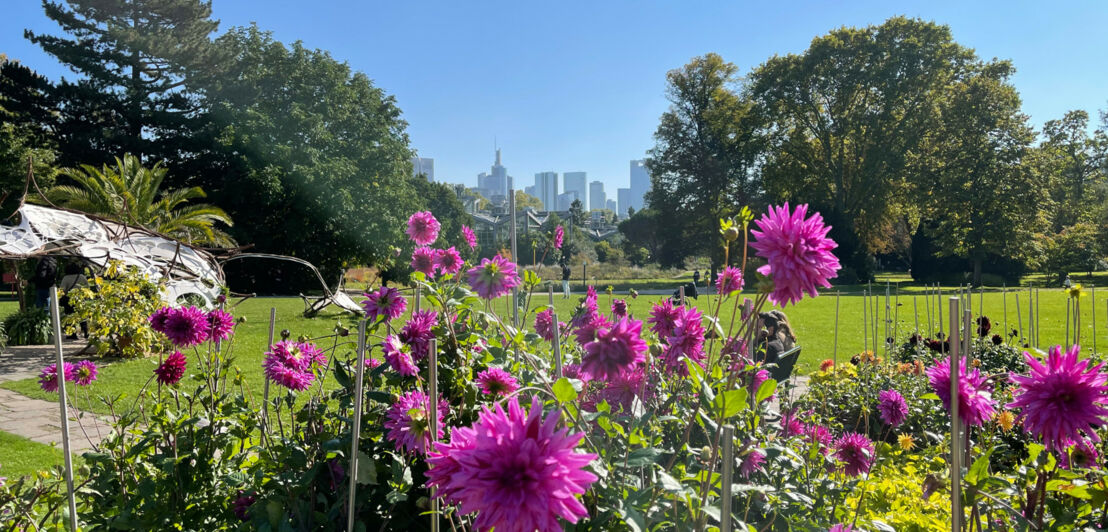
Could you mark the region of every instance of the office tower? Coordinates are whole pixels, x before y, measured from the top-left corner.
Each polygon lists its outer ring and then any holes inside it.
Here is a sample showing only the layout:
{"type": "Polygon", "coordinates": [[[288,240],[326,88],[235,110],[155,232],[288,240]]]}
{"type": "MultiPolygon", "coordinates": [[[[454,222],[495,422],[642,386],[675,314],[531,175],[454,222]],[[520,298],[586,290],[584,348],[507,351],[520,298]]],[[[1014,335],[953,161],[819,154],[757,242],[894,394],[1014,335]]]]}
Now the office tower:
{"type": "Polygon", "coordinates": [[[584,204],[583,207],[587,209],[587,173],[582,171],[580,172],[565,172],[563,175],[564,186],[563,188],[564,192],[577,192],[577,198],[584,204]]]}
{"type": "Polygon", "coordinates": [[[645,197],[651,187],[650,177],[647,171],[643,160],[630,160],[630,192],[631,206],[638,210],[644,209],[645,201],[645,197]]]}
{"type": "Polygon", "coordinates": [[[619,214],[618,209],[618,204],[616,200],[612,199],[607,199],[605,208],[609,210],[618,215],[619,214]]]}
{"type": "Polygon", "coordinates": [[[617,191],[618,209],[617,214],[621,217],[627,217],[629,207],[633,207],[631,189],[629,188],[618,188],[617,191]]]}
{"type": "Polygon", "coordinates": [[[495,162],[491,168],[491,173],[482,173],[478,175],[478,188],[483,196],[492,201],[505,200],[507,199],[508,190],[514,187],[513,178],[507,174],[506,168],[501,163],[501,150],[496,148],[495,157],[495,162]]]}
{"type": "Polygon", "coordinates": [[[604,190],[604,183],[598,180],[590,182],[589,195],[589,210],[600,210],[606,208],[606,194],[604,190]]]}
{"type": "Polygon", "coordinates": [[[535,186],[536,196],[543,204],[544,210],[557,210],[558,186],[558,175],[556,172],[548,171],[546,172],[540,172],[535,174],[535,186]]]}
{"type": "Polygon", "coordinates": [[[573,202],[581,199],[577,191],[567,191],[557,196],[558,199],[557,204],[558,206],[557,211],[568,211],[571,207],[573,202]]]}
{"type": "Polygon", "coordinates": [[[536,186],[532,185],[530,186],[526,186],[524,189],[524,193],[531,196],[538,197],[536,186]]]}
{"type": "Polygon", "coordinates": [[[434,182],[434,159],[415,156],[411,159],[413,170],[413,177],[422,175],[425,176],[428,181],[434,182]]]}

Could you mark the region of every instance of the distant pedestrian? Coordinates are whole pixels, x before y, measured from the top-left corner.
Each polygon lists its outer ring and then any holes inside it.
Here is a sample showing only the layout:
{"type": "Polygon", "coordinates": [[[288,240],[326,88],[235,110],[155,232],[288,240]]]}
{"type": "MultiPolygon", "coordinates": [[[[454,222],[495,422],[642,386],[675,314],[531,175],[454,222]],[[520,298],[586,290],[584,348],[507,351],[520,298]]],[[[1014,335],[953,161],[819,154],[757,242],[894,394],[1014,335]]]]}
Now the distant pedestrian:
{"type": "Polygon", "coordinates": [[[765,363],[776,363],[780,355],[792,349],[796,344],[796,338],[788,322],[787,316],[779,310],[760,313],[759,318],[765,328],[759,334],[758,343],[765,342],[765,363]]]}
{"type": "Polygon", "coordinates": [[[693,284],[695,285],[699,285],[699,282],[701,278],[701,275],[698,269],[694,270],[693,279],[693,284]]]}
{"type": "Polygon", "coordinates": [[[42,308],[47,308],[48,304],[50,289],[56,283],[58,270],[57,259],[51,256],[44,256],[37,264],[32,280],[36,290],[35,306],[42,308]]]}
{"type": "Polygon", "coordinates": [[[561,264],[562,274],[562,279],[563,299],[568,299],[570,296],[570,282],[571,270],[568,265],[564,260],[561,264]]]}
{"type": "Polygon", "coordinates": [[[1063,287],[1068,289],[1073,287],[1073,283],[1071,278],[1069,274],[1067,274],[1063,282],[1063,287]]]}
{"type": "MultiPolygon", "coordinates": [[[[66,315],[74,313],[75,309],[71,301],[70,292],[79,287],[84,287],[88,286],[87,279],[82,270],[81,265],[75,262],[69,262],[65,268],[65,275],[59,285],[59,290],[62,294],[60,298],[60,302],[66,315]]],[[[84,339],[88,338],[88,322],[83,320],[80,324],[80,329],[84,339]]],[[[66,338],[73,340],[77,339],[76,332],[66,338]]]]}

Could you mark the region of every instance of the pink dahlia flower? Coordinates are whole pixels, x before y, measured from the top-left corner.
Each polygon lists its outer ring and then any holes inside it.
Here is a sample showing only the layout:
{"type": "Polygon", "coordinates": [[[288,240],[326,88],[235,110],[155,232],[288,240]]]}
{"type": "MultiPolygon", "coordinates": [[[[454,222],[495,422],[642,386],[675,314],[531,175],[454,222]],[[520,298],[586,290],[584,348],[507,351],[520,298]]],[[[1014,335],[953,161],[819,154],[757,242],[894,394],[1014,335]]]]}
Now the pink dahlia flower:
{"type": "Polygon", "coordinates": [[[1079,360],[1080,347],[1075,345],[1064,353],[1059,345],[1052,347],[1043,363],[1025,351],[1024,357],[1030,371],[1028,375],[1011,375],[1010,379],[1018,387],[1013,391],[1014,399],[1007,407],[1021,409],[1024,430],[1038,437],[1048,449],[1065,449],[1069,442],[1084,440],[1085,435],[1094,441],[1099,441],[1095,429],[1104,425],[1104,418],[1108,413],[1104,405],[1108,400],[1107,376],[1100,371],[1103,364],[1090,365],[1090,360],[1079,360]]]}
{"type": "Polygon", "coordinates": [[[878,409],[883,422],[892,427],[896,427],[903,423],[907,417],[909,410],[904,398],[899,392],[894,389],[881,391],[878,395],[878,409]]]}
{"type": "Polygon", "coordinates": [[[175,345],[179,347],[191,347],[202,343],[208,340],[210,325],[207,314],[192,305],[171,310],[164,319],[163,333],[175,345]]]}
{"type": "Polygon", "coordinates": [[[677,307],[676,316],[671,334],[666,339],[668,346],[663,355],[663,360],[668,371],[684,376],[688,375],[688,368],[683,359],[688,359],[702,366],[705,356],[703,349],[705,330],[702,321],[702,314],[694,307],[677,307]]]}
{"type": "Polygon", "coordinates": [[[610,327],[602,327],[598,329],[594,340],[584,345],[585,352],[582,356],[582,370],[593,379],[609,380],[631,369],[636,365],[644,361],[647,344],[640,338],[642,322],[623,318],[610,327]]]}
{"type": "Polygon", "coordinates": [[[218,341],[222,341],[227,339],[232,335],[234,328],[234,317],[229,313],[217,308],[210,311],[207,316],[209,326],[208,330],[208,334],[211,339],[218,341]]]}
{"type": "Polygon", "coordinates": [[[555,337],[555,328],[553,322],[553,308],[549,308],[537,313],[534,322],[534,328],[536,333],[546,341],[553,341],[555,337]]]}
{"type": "Polygon", "coordinates": [[[503,369],[494,367],[491,367],[477,374],[476,381],[485,395],[505,396],[514,392],[519,388],[517,380],[513,376],[503,369]]]}
{"type": "Polygon", "coordinates": [[[561,249],[564,242],[564,227],[560,225],[556,227],[554,235],[554,245],[555,249],[561,249]]]}
{"type": "Polygon", "coordinates": [[[256,500],[254,496],[240,492],[238,496],[234,501],[232,507],[233,513],[240,521],[244,522],[249,521],[249,510],[256,500]]]}
{"type": "Polygon", "coordinates": [[[434,486],[446,502],[459,505],[463,514],[476,514],[473,527],[477,530],[494,529],[498,532],[554,532],[562,530],[558,517],[574,524],[588,513],[576,496],[584,493],[598,477],[584,469],[597,455],[576,452],[575,448],[582,437],[581,433],[569,435],[565,429],[558,429],[559,413],[553,413],[544,420],[541,400],[533,397],[530,412],[525,413],[514,396],[508,403],[507,413],[499,403],[492,409],[485,407],[472,427],[454,429],[449,443],[438,443],[428,457],[428,486],[434,486]]]}
{"type": "Polygon", "coordinates": [[[830,528],[828,532],[854,532],[854,529],[851,525],[841,524],[836,524],[830,528]]]}
{"type": "Polygon", "coordinates": [[[272,381],[291,390],[302,391],[308,388],[314,380],[315,376],[312,367],[313,363],[326,363],[326,358],[321,351],[312,344],[283,341],[272,346],[266,354],[263,366],[267,378],[272,381]]]}
{"type": "Polygon", "coordinates": [[[437,267],[436,263],[437,251],[427,246],[414,248],[412,255],[411,264],[412,269],[422,273],[429,278],[434,278],[437,267]]]}
{"type": "Polygon", "coordinates": [[[463,236],[467,244],[471,250],[476,248],[477,244],[477,240],[476,236],[474,232],[471,228],[467,226],[463,226],[462,229],[463,236]]]}
{"type": "Polygon", "coordinates": [[[746,454],[741,457],[742,461],[739,467],[739,473],[744,478],[748,478],[757,471],[761,470],[765,461],[766,457],[765,453],[761,450],[757,448],[751,448],[746,454]]]}
{"type": "MultiPolygon", "coordinates": [[[[56,363],[45,367],[40,373],[39,379],[39,383],[42,390],[48,392],[57,392],[59,388],[57,365],[56,363]]],[[[76,377],[75,372],[75,367],[71,364],[67,362],[63,364],[63,378],[67,381],[74,381],[76,377]]]]}
{"type": "Polygon", "coordinates": [[[463,268],[464,262],[456,248],[452,246],[450,248],[438,251],[435,258],[435,267],[439,268],[443,274],[456,274],[463,268]]]}
{"type": "Polygon", "coordinates": [[[829,429],[821,425],[808,425],[804,431],[805,439],[811,444],[816,445],[820,453],[826,456],[833,441],[833,437],[829,429]]]}
{"type": "Polygon", "coordinates": [[[151,327],[154,331],[165,334],[165,327],[170,315],[174,310],[172,307],[161,307],[152,314],[148,319],[151,327]]]}
{"type": "MultiPolygon", "coordinates": [[[[399,397],[396,403],[392,405],[387,413],[384,428],[388,430],[387,437],[396,447],[397,451],[419,454],[426,454],[430,442],[428,408],[429,398],[422,392],[417,390],[407,392],[399,397]]],[[[438,406],[438,422],[436,439],[441,439],[443,435],[443,421],[449,410],[449,404],[440,398],[438,406]]]]}
{"type": "Polygon", "coordinates": [[[769,297],[769,301],[782,306],[799,302],[805,292],[811,297],[817,297],[817,286],[827,288],[831,286],[828,280],[836,276],[841,264],[832,252],[837,244],[826,236],[832,227],[825,225],[821,215],[817,213],[806,218],[808,206],[804,203],[791,212],[787,201],[783,207],[770,207],[767,214],[755,222],[762,231],[754,230],[750,231],[757,239],[749,245],[756,250],[757,255],[767,260],[767,264],[758,269],[759,273],[772,277],[774,288],[769,297]]]}
{"type": "Polygon", "coordinates": [[[411,215],[408,221],[407,235],[419,246],[427,246],[433,243],[437,239],[441,226],[431,212],[427,211],[420,211],[411,215]]]}
{"type": "Polygon", "coordinates": [[[98,371],[96,364],[88,360],[84,360],[77,363],[73,369],[73,380],[77,386],[86,386],[97,379],[98,371]]]}
{"type": "MultiPolygon", "coordinates": [[[[991,388],[984,377],[977,368],[967,371],[966,360],[962,358],[960,362],[959,383],[959,417],[969,426],[980,426],[995,415],[995,402],[991,396],[991,388]]],[[[944,406],[949,412],[951,403],[950,358],[948,357],[926,371],[930,383],[934,391],[942,400],[944,406]]]]}
{"type": "Polygon", "coordinates": [[[408,353],[405,349],[406,346],[394,335],[388,335],[382,343],[382,347],[384,352],[384,359],[392,369],[402,376],[408,377],[417,375],[419,370],[408,353]]]}
{"type": "Polygon", "coordinates": [[[1095,444],[1083,439],[1071,444],[1068,448],[1061,452],[1060,466],[1064,469],[1099,469],[1098,458],[1099,456],[1095,444]]]}
{"type": "Polygon", "coordinates": [[[650,330],[663,338],[667,337],[673,333],[676,321],[680,315],[679,309],[674,306],[668,297],[660,303],[653,306],[651,310],[647,322],[651,324],[650,330]]]}
{"type": "Polygon", "coordinates": [[[403,297],[398,289],[382,286],[374,291],[368,291],[364,293],[366,298],[362,303],[366,316],[369,321],[374,322],[380,317],[387,322],[400,317],[406,309],[407,305],[406,299],[403,297]]]}
{"type": "Polygon", "coordinates": [[[161,384],[171,386],[176,385],[184,375],[187,364],[187,357],[178,350],[171,354],[154,370],[157,380],[161,384]]]}
{"type": "Polygon", "coordinates": [[[860,474],[868,472],[873,463],[875,456],[875,449],[873,444],[867,436],[853,432],[842,435],[835,443],[835,458],[842,463],[843,471],[849,476],[854,477],[860,474]]]}
{"type": "Polygon", "coordinates": [[[611,311],[613,316],[617,318],[623,318],[627,317],[627,304],[625,300],[621,299],[613,299],[611,306],[611,311]]]}
{"type": "Polygon", "coordinates": [[[434,338],[433,328],[438,322],[438,312],[430,310],[424,310],[413,313],[409,320],[401,329],[398,335],[399,340],[411,347],[411,353],[414,360],[419,361],[428,356],[430,349],[430,340],[434,338]]]}
{"type": "Polygon", "coordinates": [[[468,270],[467,274],[469,283],[473,290],[481,297],[485,299],[493,299],[504,296],[521,283],[516,270],[516,265],[501,256],[497,255],[491,259],[487,258],[482,259],[480,264],[468,270]]]}
{"type": "Polygon", "coordinates": [[[647,369],[645,364],[638,364],[632,369],[617,375],[606,382],[604,387],[596,391],[594,395],[582,403],[582,408],[591,411],[595,411],[595,405],[602,401],[607,401],[612,413],[631,413],[635,398],[645,403],[653,398],[655,391],[649,384],[647,380],[647,369]]]}
{"type": "Polygon", "coordinates": [[[716,286],[719,294],[728,295],[742,290],[744,286],[744,279],[741,270],[731,266],[727,266],[718,274],[716,286]]]}

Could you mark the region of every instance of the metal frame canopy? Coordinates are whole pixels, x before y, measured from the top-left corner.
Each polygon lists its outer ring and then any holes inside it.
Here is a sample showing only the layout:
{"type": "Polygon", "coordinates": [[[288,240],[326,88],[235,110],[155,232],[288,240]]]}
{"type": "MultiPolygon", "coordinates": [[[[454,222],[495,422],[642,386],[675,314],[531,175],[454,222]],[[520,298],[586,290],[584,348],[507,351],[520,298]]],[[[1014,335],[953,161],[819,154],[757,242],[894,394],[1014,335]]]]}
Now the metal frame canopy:
{"type": "Polygon", "coordinates": [[[104,268],[112,259],[136,268],[156,280],[164,280],[163,295],[166,301],[177,302],[179,297],[192,294],[203,299],[208,307],[213,306],[225,283],[224,274],[215,256],[206,251],[145,229],[70,210],[25,204],[19,208],[20,224],[15,226],[0,226],[0,259],[17,260],[40,256],[78,257],[104,268]]]}

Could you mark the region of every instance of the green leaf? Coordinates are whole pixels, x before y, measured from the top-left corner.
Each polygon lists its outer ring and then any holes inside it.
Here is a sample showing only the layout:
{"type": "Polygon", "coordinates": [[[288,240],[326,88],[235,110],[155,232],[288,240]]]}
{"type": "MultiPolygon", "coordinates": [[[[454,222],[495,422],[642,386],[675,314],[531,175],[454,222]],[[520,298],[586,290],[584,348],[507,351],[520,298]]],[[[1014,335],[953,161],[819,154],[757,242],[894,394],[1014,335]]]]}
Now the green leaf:
{"type": "Polygon", "coordinates": [[[362,451],[358,451],[358,460],[357,467],[359,484],[368,484],[373,485],[377,484],[377,472],[376,465],[372,457],[362,451]]]}
{"type": "Polygon", "coordinates": [[[577,399],[578,393],[568,378],[562,377],[553,385],[553,392],[558,401],[563,403],[570,402],[577,399]]]}
{"type": "Polygon", "coordinates": [[[647,448],[637,449],[629,454],[627,461],[627,465],[630,467],[641,467],[649,465],[656,462],[656,461],[661,454],[661,451],[653,447],[649,447],[647,448]]]}
{"type": "Polygon", "coordinates": [[[773,395],[777,388],[777,381],[771,378],[762,383],[759,387],[756,397],[756,401],[760,403],[764,401],[773,395]]]}
{"type": "Polygon", "coordinates": [[[989,459],[994,449],[991,449],[976,459],[967,472],[965,479],[966,482],[973,486],[977,486],[982,480],[988,477],[989,459]]]}
{"type": "Polygon", "coordinates": [[[748,391],[743,387],[742,389],[730,390],[716,396],[712,403],[714,414],[720,419],[727,419],[734,416],[748,407],[748,391]]]}
{"type": "Polygon", "coordinates": [[[930,400],[937,401],[941,400],[939,396],[937,394],[933,393],[927,393],[920,396],[920,399],[930,400]]]}

